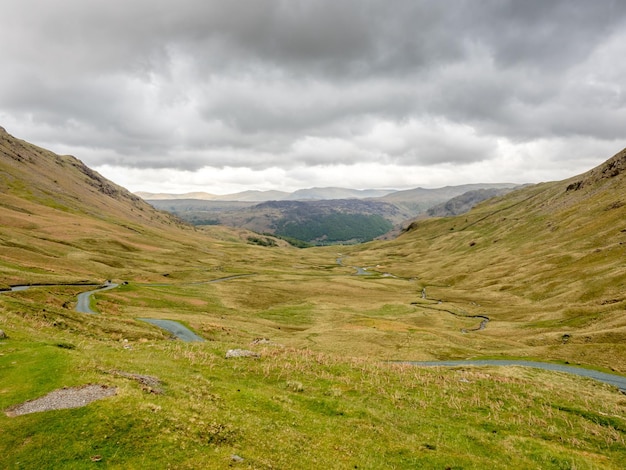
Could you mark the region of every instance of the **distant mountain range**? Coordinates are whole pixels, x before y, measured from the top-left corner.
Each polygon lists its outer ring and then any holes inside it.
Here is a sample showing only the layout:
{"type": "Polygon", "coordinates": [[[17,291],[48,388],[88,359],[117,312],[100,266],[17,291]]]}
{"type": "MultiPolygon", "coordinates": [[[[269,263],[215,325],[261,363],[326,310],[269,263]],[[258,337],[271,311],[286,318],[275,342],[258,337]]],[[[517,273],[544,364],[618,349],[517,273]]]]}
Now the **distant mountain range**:
{"type": "Polygon", "coordinates": [[[217,195],[205,192],[169,193],[135,192],[135,194],[145,200],[155,201],[160,200],[189,200],[187,199],[214,201],[258,202],[273,201],[288,201],[350,199],[388,198],[389,202],[411,200],[418,199],[428,205],[434,200],[449,199],[471,190],[499,188],[510,188],[517,185],[510,183],[497,183],[495,184],[470,184],[455,186],[450,186],[434,189],[417,188],[407,190],[385,189],[355,189],[336,187],[316,187],[288,192],[273,190],[264,191],[256,190],[249,190],[241,192],[223,195],[217,195]]]}
{"type": "Polygon", "coordinates": [[[273,190],[264,191],[254,190],[250,190],[231,194],[221,195],[216,195],[204,192],[192,192],[180,194],[137,192],[135,194],[145,200],[169,200],[190,199],[222,201],[258,202],[271,201],[294,200],[318,200],[341,199],[360,199],[377,197],[381,197],[397,191],[393,189],[369,189],[361,190],[333,187],[327,187],[323,188],[316,188],[302,189],[292,192],[285,192],[273,190]]]}
{"type": "Polygon", "coordinates": [[[469,210],[475,204],[487,198],[510,191],[517,186],[511,183],[495,184],[471,184],[433,189],[417,188],[409,190],[359,190],[332,187],[303,189],[290,193],[275,191],[250,191],[217,197],[206,193],[190,193],[179,195],[137,193],[156,208],[170,212],[195,225],[226,225],[299,240],[315,244],[352,243],[367,241],[381,236],[395,228],[394,234],[418,216],[428,216],[427,210],[470,192],[462,204],[454,203],[455,211],[447,216],[469,210]]]}

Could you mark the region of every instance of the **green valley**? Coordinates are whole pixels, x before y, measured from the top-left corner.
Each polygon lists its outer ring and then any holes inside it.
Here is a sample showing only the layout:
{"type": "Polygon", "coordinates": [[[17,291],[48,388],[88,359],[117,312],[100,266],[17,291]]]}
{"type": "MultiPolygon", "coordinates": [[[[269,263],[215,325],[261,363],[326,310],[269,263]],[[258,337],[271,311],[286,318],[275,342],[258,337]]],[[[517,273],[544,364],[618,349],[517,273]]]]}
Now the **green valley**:
{"type": "MultiPolygon", "coordinates": [[[[217,225],[195,227],[156,209],[68,156],[59,156],[0,131],[0,331],[0,468],[250,468],[347,469],[422,468],[621,469],[626,458],[626,395],[613,385],[564,373],[512,366],[418,367],[402,361],[515,358],[574,365],[626,377],[626,150],[600,166],[568,180],[528,186],[488,200],[463,215],[418,220],[393,240],[298,249],[278,237],[217,225]],[[19,406],[61,389],[79,389],[95,384],[115,393],[83,406],[18,414],[19,406]],[[174,320],[205,339],[187,343],[142,318],[174,320]],[[99,313],[88,315],[75,310],[77,295],[109,280],[120,286],[93,294],[91,303],[99,313]],[[477,329],[483,317],[490,319],[483,329],[477,329]],[[236,350],[246,352],[240,357],[229,357],[236,350]],[[15,286],[33,286],[25,290],[10,290],[15,286]]],[[[282,235],[302,238],[285,223],[282,235]]],[[[361,227],[375,220],[353,219],[361,227]]],[[[319,217],[319,224],[338,222],[319,217]]]]}

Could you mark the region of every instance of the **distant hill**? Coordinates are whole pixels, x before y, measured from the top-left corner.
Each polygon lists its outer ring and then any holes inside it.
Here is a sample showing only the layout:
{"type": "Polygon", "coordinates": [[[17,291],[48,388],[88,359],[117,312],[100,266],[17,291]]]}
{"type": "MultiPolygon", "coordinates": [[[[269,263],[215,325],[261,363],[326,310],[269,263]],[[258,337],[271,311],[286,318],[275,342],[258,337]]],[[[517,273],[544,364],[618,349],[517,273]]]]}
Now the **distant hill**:
{"type": "Polygon", "coordinates": [[[190,199],[203,200],[226,201],[241,201],[260,202],[270,200],[282,200],[290,197],[290,193],[278,191],[259,191],[251,190],[232,194],[222,195],[215,195],[204,192],[193,192],[180,194],[162,193],[136,192],[135,194],[145,200],[171,200],[190,199]]]}
{"type": "Polygon", "coordinates": [[[137,192],[136,195],[146,200],[167,200],[190,199],[225,201],[236,201],[259,202],[278,200],[320,200],[343,199],[361,199],[379,197],[389,194],[396,191],[392,189],[387,190],[381,189],[368,189],[362,190],[333,187],[327,187],[325,188],[310,188],[297,190],[292,193],[273,190],[264,191],[252,190],[223,195],[216,195],[204,192],[193,192],[180,194],[137,192]]]}
{"type": "Polygon", "coordinates": [[[430,217],[446,217],[458,215],[465,213],[472,209],[477,204],[485,200],[511,192],[515,188],[492,188],[488,189],[481,189],[468,191],[458,196],[452,198],[446,202],[430,208],[426,211],[426,215],[430,217]]]}
{"type": "MultiPolygon", "coordinates": [[[[257,224],[257,231],[269,232],[284,237],[293,238],[316,244],[351,243],[358,243],[371,240],[385,233],[392,228],[392,223],[388,219],[397,216],[399,212],[393,205],[370,200],[343,199],[324,201],[272,201],[263,203],[247,209],[246,226],[250,228],[253,224],[257,224]]],[[[222,220],[228,223],[229,219],[225,216],[222,220]]],[[[236,221],[231,219],[229,223],[235,225],[236,221]]]]}
{"type": "Polygon", "coordinates": [[[405,205],[410,212],[421,212],[429,207],[471,190],[497,188],[511,188],[516,184],[506,183],[499,184],[472,184],[432,189],[418,188],[409,190],[381,189],[366,189],[362,190],[336,187],[315,188],[300,189],[290,193],[272,190],[264,191],[252,190],[223,195],[216,195],[204,192],[192,192],[179,194],[165,193],[135,192],[135,194],[145,200],[153,201],[168,200],[191,200],[253,202],[292,200],[298,201],[307,200],[363,199],[381,198],[385,202],[390,202],[396,205],[405,205]]]}
{"type": "Polygon", "coordinates": [[[290,194],[288,199],[293,200],[323,200],[346,199],[360,199],[381,197],[396,191],[394,190],[387,190],[373,189],[359,190],[334,187],[328,187],[324,188],[320,188],[300,189],[290,194]]]}
{"type": "Polygon", "coordinates": [[[381,198],[382,201],[393,204],[409,213],[414,217],[425,212],[429,209],[435,206],[446,202],[469,191],[474,191],[482,189],[509,189],[518,186],[512,183],[493,183],[491,184],[470,184],[455,186],[448,186],[434,189],[418,188],[409,190],[397,191],[381,198]]]}
{"type": "MultiPolygon", "coordinates": [[[[327,243],[331,238],[335,243],[363,241],[381,236],[383,228],[390,230],[395,226],[396,230],[390,233],[395,234],[412,220],[434,206],[443,203],[468,191],[485,189],[497,194],[499,190],[511,189],[516,185],[506,183],[502,184],[477,184],[431,189],[419,188],[405,191],[373,190],[353,190],[342,188],[315,188],[297,191],[279,200],[255,203],[242,197],[235,201],[236,195],[231,195],[232,200],[168,199],[148,199],[154,207],[171,212],[195,225],[222,225],[244,228],[262,233],[269,233],[291,237],[304,236],[306,241],[317,243],[327,243]],[[353,228],[342,232],[344,238],[329,234],[338,226],[353,228]],[[321,216],[327,217],[333,215],[323,223],[317,218],[321,216]],[[380,197],[370,197],[375,194],[384,194],[380,197]],[[343,198],[332,199],[332,195],[343,198]],[[328,234],[319,231],[329,230],[328,234]],[[312,230],[314,224],[317,228],[312,230]]],[[[487,192],[470,195],[464,210],[471,209],[470,198],[478,202],[480,196],[486,197],[491,193],[487,192]]]]}

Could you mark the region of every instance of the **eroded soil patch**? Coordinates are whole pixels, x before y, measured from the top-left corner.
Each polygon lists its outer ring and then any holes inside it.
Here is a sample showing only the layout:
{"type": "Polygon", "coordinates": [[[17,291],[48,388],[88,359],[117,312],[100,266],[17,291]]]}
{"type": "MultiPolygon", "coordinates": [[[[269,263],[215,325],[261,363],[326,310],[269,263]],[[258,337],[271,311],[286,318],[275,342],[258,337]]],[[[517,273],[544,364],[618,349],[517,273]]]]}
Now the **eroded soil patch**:
{"type": "Polygon", "coordinates": [[[76,408],[85,406],[94,401],[111,396],[116,395],[117,388],[104,385],[95,385],[91,384],[81,387],[65,388],[56,390],[40,398],[28,401],[5,410],[6,416],[13,417],[31,413],[62,409],[76,408]]]}

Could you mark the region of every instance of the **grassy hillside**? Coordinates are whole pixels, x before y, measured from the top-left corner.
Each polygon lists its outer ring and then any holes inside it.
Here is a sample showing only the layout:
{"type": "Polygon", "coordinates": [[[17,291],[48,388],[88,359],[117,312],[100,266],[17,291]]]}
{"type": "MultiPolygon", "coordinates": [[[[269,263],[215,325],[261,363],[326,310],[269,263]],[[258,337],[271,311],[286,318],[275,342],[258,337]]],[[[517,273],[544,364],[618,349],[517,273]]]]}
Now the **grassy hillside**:
{"type": "Polygon", "coordinates": [[[173,279],[179,276],[206,279],[208,271],[220,277],[231,268],[235,273],[245,269],[245,263],[231,267],[229,247],[234,246],[234,257],[246,259],[248,249],[244,244],[251,232],[214,227],[209,230],[200,231],[168,213],[156,210],[141,199],[104,178],[72,156],[60,156],[13,137],[1,129],[0,137],[0,288],[18,284],[97,282],[107,279],[121,280],[138,279],[147,281],[162,280],[165,273],[173,279]]]}
{"type": "Polygon", "coordinates": [[[196,230],[148,207],[69,157],[61,157],[0,134],[0,273],[2,285],[48,284],[27,290],[0,293],[0,328],[8,337],[0,340],[0,410],[6,410],[60,388],[96,384],[115,387],[116,395],[79,408],[48,411],[11,417],[0,412],[0,468],[238,468],[621,468],[626,456],[626,400],[614,387],[564,374],[513,367],[433,369],[402,365],[387,361],[496,356],[519,356],[565,361],[624,373],[624,299],[622,173],[609,177],[623,162],[568,181],[530,187],[484,205],[461,217],[420,222],[397,240],[350,247],[297,250],[289,246],[262,247],[246,243],[250,233],[217,227],[196,230]],[[93,303],[100,315],[75,312],[76,295],[86,288],[69,284],[107,280],[126,283],[96,295],[93,303]],[[137,318],[175,319],[205,338],[205,342],[185,343],[137,318]],[[226,359],[226,351],[237,348],[253,351],[260,357],[226,359]],[[491,320],[484,331],[470,331],[480,321],[471,314],[486,314],[491,320]]]}
{"type": "Polygon", "coordinates": [[[626,373],[626,269],[624,265],[626,242],[626,152],[621,152],[603,165],[585,174],[565,181],[536,185],[484,203],[469,213],[458,217],[421,221],[413,224],[406,234],[393,241],[352,250],[353,262],[363,265],[380,265],[400,276],[414,278],[419,287],[426,289],[428,299],[442,299],[448,309],[463,313],[488,315],[492,321],[476,343],[458,355],[493,353],[537,356],[605,366],[626,373]]]}

